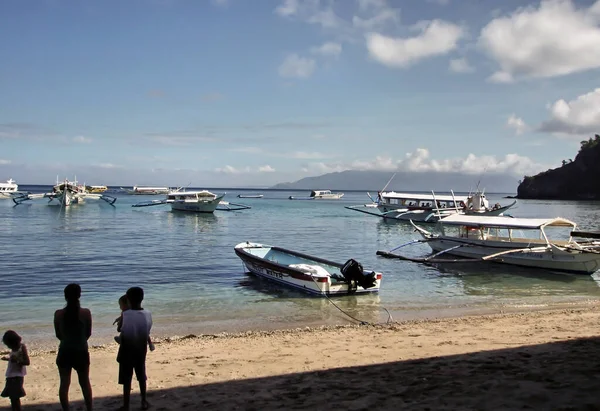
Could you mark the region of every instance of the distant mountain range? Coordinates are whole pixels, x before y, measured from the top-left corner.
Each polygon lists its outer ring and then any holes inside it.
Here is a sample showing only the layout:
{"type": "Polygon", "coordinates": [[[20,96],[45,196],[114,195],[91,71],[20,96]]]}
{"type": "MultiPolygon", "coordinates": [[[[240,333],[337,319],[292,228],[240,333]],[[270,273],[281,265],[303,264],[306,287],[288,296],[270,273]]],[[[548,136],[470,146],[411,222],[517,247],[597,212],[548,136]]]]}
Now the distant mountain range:
{"type": "MultiPolygon", "coordinates": [[[[479,181],[481,188],[488,192],[505,193],[515,193],[518,183],[517,177],[509,174],[485,174],[481,176],[460,173],[422,172],[398,172],[385,190],[390,191],[431,191],[448,192],[452,190],[459,192],[467,192],[475,189],[479,181]]],[[[356,190],[375,191],[382,190],[394,173],[389,172],[375,171],[361,171],[350,170],[341,172],[330,173],[314,177],[308,177],[294,182],[280,183],[269,188],[276,189],[312,190],[317,189],[344,190],[356,190]]]]}

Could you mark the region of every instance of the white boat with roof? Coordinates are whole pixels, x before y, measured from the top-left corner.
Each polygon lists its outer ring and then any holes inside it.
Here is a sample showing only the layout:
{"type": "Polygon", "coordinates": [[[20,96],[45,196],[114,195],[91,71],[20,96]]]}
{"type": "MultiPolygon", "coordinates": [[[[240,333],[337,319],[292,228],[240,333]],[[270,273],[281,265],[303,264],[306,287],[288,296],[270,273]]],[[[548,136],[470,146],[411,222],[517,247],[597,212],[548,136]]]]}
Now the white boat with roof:
{"type": "Polygon", "coordinates": [[[179,191],[175,190],[168,193],[166,200],[166,203],[171,205],[171,209],[177,211],[186,211],[200,213],[213,213],[219,205],[225,194],[217,195],[207,190],[195,191],[179,191]]]}
{"type": "Polygon", "coordinates": [[[590,240],[574,241],[572,233],[576,231],[577,224],[564,218],[513,218],[505,216],[490,216],[454,214],[439,220],[440,235],[413,224],[416,229],[434,253],[432,256],[422,259],[413,259],[378,251],[379,255],[395,257],[421,262],[444,262],[436,258],[443,254],[447,254],[471,260],[490,261],[514,265],[585,274],[592,274],[600,268],[600,241],[590,240]]]}
{"type": "Polygon", "coordinates": [[[294,251],[278,247],[249,242],[243,242],[234,247],[235,252],[250,272],[267,280],[305,292],[322,296],[356,294],[378,292],[381,284],[382,273],[363,269],[362,265],[353,259],[340,263],[294,251]]]}
{"type": "Polygon", "coordinates": [[[7,199],[12,198],[17,192],[18,194],[18,186],[15,181],[11,178],[12,179],[8,179],[5,183],[0,183],[0,199],[7,199]]]}
{"type": "Polygon", "coordinates": [[[344,193],[334,193],[329,190],[312,190],[308,197],[301,197],[289,196],[289,199],[294,200],[330,200],[341,199],[344,195],[344,193]]]}
{"type": "Polygon", "coordinates": [[[120,188],[125,191],[129,194],[136,195],[154,195],[167,194],[172,190],[168,187],[162,186],[139,186],[135,185],[132,189],[120,188]]]}
{"type": "Polygon", "coordinates": [[[165,199],[149,201],[133,204],[132,207],[143,207],[170,204],[172,211],[183,211],[199,213],[212,213],[216,210],[233,211],[248,209],[251,207],[240,204],[230,203],[223,200],[225,193],[221,194],[216,194],[206,190],[187,191],[182,188],[169,191],[165,199]]]}
{"type": "Polygon", "coordinates": [[[76,178],[72,182],[67,179],[59,182],[57,176],[57,182],[53,187],[51,192],[37,194],[25,193],[14,195],[13,200],[17,206],[25,201],[48,198],[50,204],[54,199],[62,206],[70,206],[74,204],[83,204],[87,199],[102,200],[112,205],[117,201],[116,197],[106,195],[97,193],[90,193],[86,188],[86,186],[78,183],[76,178]]]}
{"type": "Polygon", "coordinates": [[[456,195],[451,191],[450,195],[443,195],[435,194],[432,190],[431,194],[425,193],[404,193],[392,191],[388,192],[379,192],[376,199],[372,203],[359,206],[349,206],[345,208],[389,219],[424,222],[435,222],[450,215],[457,214],[497,216],[502,214],[516,204],[516,200],[510,204],[503,207],[498,203],[491,207],[484,192],[479,191],[468,195],[456,195]],[[371,212],[374,207],[379,212],[371,212]]]}

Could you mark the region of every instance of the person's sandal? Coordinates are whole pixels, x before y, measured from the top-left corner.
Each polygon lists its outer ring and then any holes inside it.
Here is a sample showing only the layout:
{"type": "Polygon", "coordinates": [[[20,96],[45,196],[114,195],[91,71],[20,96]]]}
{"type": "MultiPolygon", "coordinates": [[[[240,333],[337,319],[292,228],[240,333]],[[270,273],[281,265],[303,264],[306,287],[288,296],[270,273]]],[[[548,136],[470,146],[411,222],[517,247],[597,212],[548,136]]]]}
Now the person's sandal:
{"type": "Polygon", "coordinates": [[[148,410],[150,406],[150,405],[147,400],[143,400],[141,404],[141,409],[144,410],[148,410]]]}

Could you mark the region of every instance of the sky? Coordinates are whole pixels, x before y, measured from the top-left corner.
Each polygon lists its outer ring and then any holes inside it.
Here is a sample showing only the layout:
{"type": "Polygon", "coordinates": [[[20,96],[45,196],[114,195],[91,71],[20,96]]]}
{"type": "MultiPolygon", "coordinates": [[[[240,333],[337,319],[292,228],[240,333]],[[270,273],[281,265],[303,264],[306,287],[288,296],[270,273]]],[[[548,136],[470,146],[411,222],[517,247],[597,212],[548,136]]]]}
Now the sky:
{"type": "Polygon", "coordinates": [[[261,187],[342,170],[359,170],[459,172],[475,176],[484,173],[509,173],[520,178],[557,166],[576,155],[581,141],[600,131],[600,1],[545,0],[540,2],[471,0],[0,0],[0,179],[14,178],[19,184],[52,184],[57,177],[108,185],[160,184],[217,187],[261,187]]]}

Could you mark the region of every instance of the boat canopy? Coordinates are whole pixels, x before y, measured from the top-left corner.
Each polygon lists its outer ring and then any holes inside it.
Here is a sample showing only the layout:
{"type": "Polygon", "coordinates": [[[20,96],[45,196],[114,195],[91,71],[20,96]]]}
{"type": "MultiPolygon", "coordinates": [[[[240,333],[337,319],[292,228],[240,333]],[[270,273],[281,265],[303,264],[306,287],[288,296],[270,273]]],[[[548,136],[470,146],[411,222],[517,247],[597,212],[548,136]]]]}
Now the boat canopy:
{"type": "Polygon", "coordinates": [[[391,191],[393,192],[382,192],[381,196],[385,198],[393,198],[410,200],[433,201],[435,200],[440,201],[448,202],[457,201],[457,202],[461,201],[465,202],[468,200],[468,196],[435,195],[423,193],[424,194],[410,193],[400,193],[391,191]]]}
{"type": "Polygon", "coordinates": [[[440,220],[440,223],[446,225],[480,227],[511,228],[532,229],[538,229],[549,226],[560,227],[576,227],[576,223],[560,217],[551,219],[535,218],[514,218],[506,216],[484,216],[470,215],[452,214],[440,220]]]}

